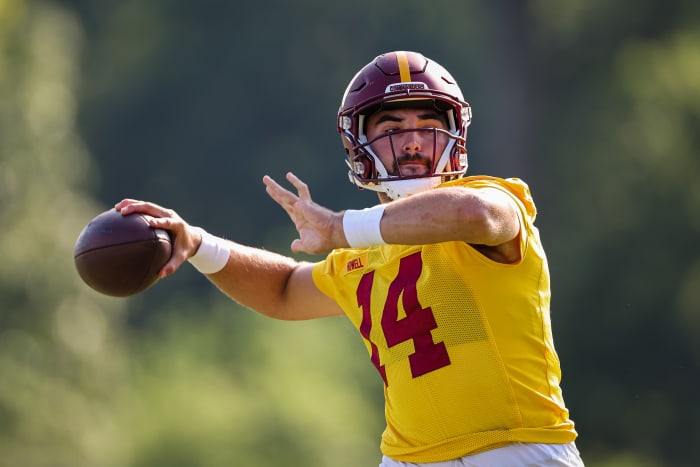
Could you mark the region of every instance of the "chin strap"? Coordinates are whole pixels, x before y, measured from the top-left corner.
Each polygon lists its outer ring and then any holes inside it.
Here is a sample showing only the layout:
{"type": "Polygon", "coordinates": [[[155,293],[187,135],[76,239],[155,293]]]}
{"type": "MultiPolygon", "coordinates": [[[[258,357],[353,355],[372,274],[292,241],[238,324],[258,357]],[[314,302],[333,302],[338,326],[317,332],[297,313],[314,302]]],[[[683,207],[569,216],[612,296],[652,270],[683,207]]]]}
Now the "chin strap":
{"type": "Polygon", "coordinates": [[[378,190],[383,192],[393,200],[404,198],[409,196],[436,188],[442,181],[442,177],[438,175],[437,176],[405,180],[400,180],[384,181],[377,184],[383,188],[378,190]]]}
{"type": "Polygon", "coordinates": [[[414,179],[402,180],[386,180],[369,184],[363,183],[356,177],[352,171],[348,171],[348,176],[351,183],[359,188],[386,194],[390,199],[395,200],[435,188],[442,182],[442,175],[414,179]]]}

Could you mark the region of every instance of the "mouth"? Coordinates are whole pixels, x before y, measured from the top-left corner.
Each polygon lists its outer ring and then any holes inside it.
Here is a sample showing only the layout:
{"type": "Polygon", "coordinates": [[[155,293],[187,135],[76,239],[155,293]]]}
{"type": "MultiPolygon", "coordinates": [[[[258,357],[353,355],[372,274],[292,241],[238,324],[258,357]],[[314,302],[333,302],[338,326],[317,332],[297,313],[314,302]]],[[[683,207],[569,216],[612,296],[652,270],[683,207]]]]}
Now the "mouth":
{"type": "Polygon", "coordinates": [[[409,163],[407,164],[400,164],[399,169],[402,175],[418,175],[428,173],[428,169],[425,164],[409,163]]]}
{"type": "Polygon", "coordinates": [[[402,176],[409,176],[424,175],[429,174],[430,170],[430,163],[422,159],[415,159],[410,160],[402,160],[398,161],[397,166],[397,172],[402,176]]]}

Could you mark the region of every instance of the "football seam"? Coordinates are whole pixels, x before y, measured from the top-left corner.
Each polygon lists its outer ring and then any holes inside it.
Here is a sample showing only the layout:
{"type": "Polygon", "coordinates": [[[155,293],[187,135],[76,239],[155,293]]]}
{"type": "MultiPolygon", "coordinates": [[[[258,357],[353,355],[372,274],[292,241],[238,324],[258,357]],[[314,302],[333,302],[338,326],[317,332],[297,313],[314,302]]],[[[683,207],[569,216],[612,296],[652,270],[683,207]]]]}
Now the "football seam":
{"type": "Polygon", "coordinates": [[[75,255],[76,258],[90,252],[98,251],[103,249],[112,248],[117,246],[134,244],[145,243],[160,243],[165,242],[170,243],[163,239],[157,238],[150,238],[152,239],[147,239],[121,242],[117,243],[112,243],[99,247],[85,250],[75,255]]]}

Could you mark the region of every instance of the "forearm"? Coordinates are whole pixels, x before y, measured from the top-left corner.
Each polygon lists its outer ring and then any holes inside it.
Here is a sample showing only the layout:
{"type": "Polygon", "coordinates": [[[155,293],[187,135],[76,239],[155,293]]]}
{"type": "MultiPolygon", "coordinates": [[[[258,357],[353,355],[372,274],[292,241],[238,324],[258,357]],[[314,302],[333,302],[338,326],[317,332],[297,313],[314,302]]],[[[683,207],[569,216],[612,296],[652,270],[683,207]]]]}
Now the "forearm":
{"type": "Polygon", "coordinates": [[[336,303],[319,291],[313,281],[312,271],[314,264],[306,262],[299,262],[289,257],[265,250],[246,246],[221,239],[216,239],[228,249],[228,260],[225,266],[217,272],[206,275],[220,290],[235,301],[248,308],[270,317],[282,320],[305,320],[339,315],[343,313],[336,303]]]}
{"type": "Polygon", "coordinates": [[[291,276],[298,264],[294,259],[265,250],[249,247],[229,241],[225,241],[229,249],[228,261],[224,268],[212,274],[206,274],[206,277],[224,293],[242,305],[268,316],[277,317],[285,308],[284,300],[291,276]]]}
{"type": "Polygon", "coordinates": [[[478,190],[456,187],[434,190],[385,204],[384,214],[381,221],[381,232],[385,242],[396,244],[426,244],[450,241],[462,241],[473,244],[496,245],[510,240],[516,236],[519,228],[516,211],[511,201],[493,190],[478,190]]]}

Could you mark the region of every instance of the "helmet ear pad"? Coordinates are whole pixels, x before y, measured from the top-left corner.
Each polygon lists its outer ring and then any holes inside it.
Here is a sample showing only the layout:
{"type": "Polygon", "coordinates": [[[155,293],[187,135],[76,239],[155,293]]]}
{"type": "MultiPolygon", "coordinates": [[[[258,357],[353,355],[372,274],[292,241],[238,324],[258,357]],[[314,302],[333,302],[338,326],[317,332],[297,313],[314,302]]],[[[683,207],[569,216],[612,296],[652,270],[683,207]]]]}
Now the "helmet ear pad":
{"type": "Polygon", "coordinates": [[[450,158],[451,167],[447,170],[454,171],[467,170],[468,164],[467,151],[457,143],[452,151],[450,158]]]}
{"type": "Polygon", "coordinates": [[[352,161],[352,169],[355,174],[360,178],[365,180],[377,177],[376,176],[375,163],[372,157],[365,153],[360,153],[351,157],[352,161]]]}
{"type": "Polygon", "coordinates": [[[346,133],[342,136],[342,141],[347,157],[347,163],[353,175],[359,179],[364,180],[372,179],[376,177],[376,168],[374,158],[365,151],[367,150],[359,149],[353,144],[354,138],[346,133]]]}

